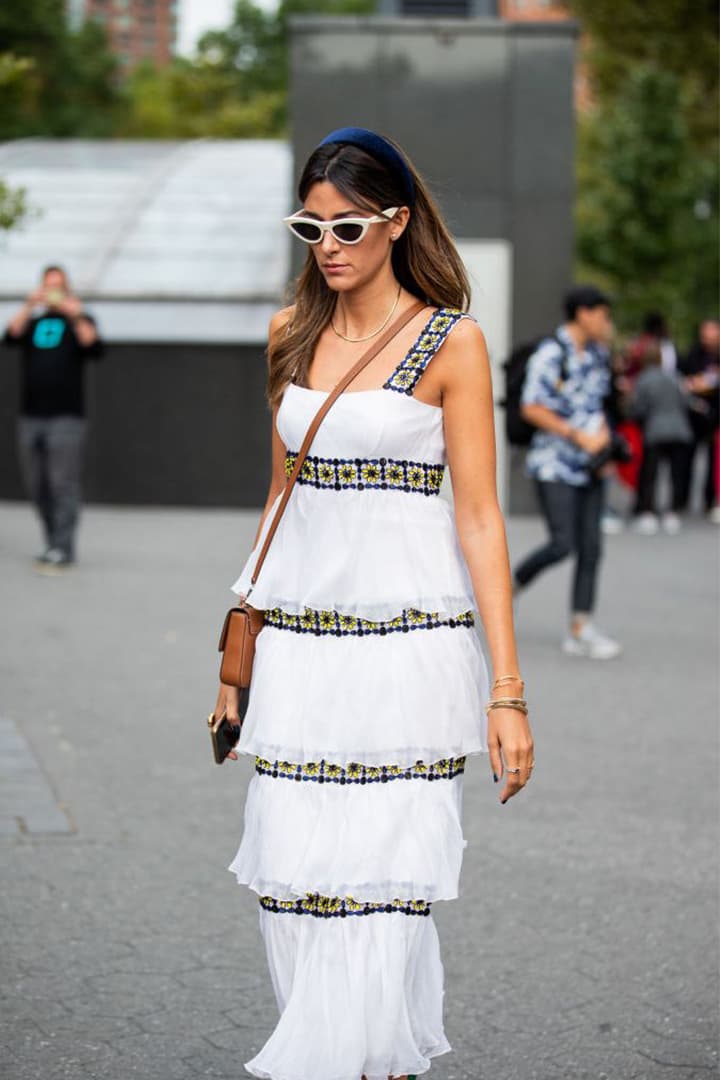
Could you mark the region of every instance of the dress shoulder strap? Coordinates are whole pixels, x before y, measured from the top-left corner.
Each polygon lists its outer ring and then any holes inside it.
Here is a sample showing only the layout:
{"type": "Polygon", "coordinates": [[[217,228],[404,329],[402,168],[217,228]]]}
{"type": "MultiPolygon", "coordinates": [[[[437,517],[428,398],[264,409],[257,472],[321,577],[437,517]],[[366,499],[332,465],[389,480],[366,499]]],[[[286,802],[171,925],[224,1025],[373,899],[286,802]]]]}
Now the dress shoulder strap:
{"type": "Polygon", "coordinates": [[[467,313],[455,308],[444,307],[437,310],[432,314],[412,347],[384,384],[383,388],[406,394],[411,395],[424,371],[457,322],[464,318],[472,318],[467,313]]]}

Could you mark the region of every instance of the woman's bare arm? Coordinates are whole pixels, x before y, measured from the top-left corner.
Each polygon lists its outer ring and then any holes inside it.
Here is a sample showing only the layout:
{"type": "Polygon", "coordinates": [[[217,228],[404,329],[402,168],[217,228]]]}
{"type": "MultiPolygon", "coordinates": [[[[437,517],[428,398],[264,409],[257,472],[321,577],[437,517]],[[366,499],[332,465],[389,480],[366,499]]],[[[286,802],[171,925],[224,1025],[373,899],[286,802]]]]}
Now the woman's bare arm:
{"type": "Polygon", "coordinates": [[[279,435],[276,422],[278,407],[273,407],[272,414],[271,457],[272,459],[271,478],[267,496],[253,544],[253,548],[256,547],[267,516],[275,500],[285,487],[286,481],[285,466],[286,448],[279,435]]]}
{"type": "MultiPolygon", "coordinates": [[[[278,407],[272,409],[271,466],[271,478],[268,493],[253,544],[256,546],[270,508],[285,486],[286,482],[285,464],[286,448],[279,435],[276,424],[278,407]]],[[[281,310],[272,317],[269,327],[269,341],[272,342],[277,335],[283,333],[294,308],[290,307],[281,310]]]]}
{"type": "MultiPolygon", "coordinates": [[[[485,340],[481,330],[472,322],[463,320],[452,332],[434,362],[441,392],[446,444],[454,497],[456,526],[460,543],[469,571],[488,646],[494,677],[520,674],[513,622],[511,574],[504,521],[497,498],[495,440],[491,375],[485,340]]],[[[532,762],[532,738],[527,718],[518,710],[494,709],[489,713],[488,736],[491,762],[495,776],[503,775],[501,749],[510,768],[521,766],[521,772],[507,775],[501,798],[503,803],[521,788],[528,778],[527,766],[532,762]]],[[[521,696],[513,687],[513,696],[521,696]]]]}
{"type": "MultiPolygon", "coordinates": [[[[286,449],[277,430],[277,416],[278,406],[272,409],[271,464],[271,478],[268,493],[253,544],[253,548],[257,547],[258,540],[268,514],[274,502],[286,485],[285,463],[286,449]]],[[[225,714],[231,723],[239,723],[239,690],[235,687],[220,683],[214,714],[217,718],[225,714]]],[[[271,320],[269,330],[269,341],[273,340],[274,335],[283,332],[292,311],[289,307],[275,314],[271,320]]],[[[237,760],[238,755],[232,750],[228,756],[231,760],[237,760]]]]}

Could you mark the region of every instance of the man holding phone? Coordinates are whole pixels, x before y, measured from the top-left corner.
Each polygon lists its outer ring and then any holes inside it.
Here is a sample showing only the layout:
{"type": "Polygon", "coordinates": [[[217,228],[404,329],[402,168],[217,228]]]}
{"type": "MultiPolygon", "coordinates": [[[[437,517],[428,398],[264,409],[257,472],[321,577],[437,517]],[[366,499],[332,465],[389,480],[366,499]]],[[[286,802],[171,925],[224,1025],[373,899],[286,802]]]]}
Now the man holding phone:
{"type": "Polygon", "coordinates": [[[84,368],[86,360],[98,360],[102,353],[102,344],[93,318],[85,312],[79,299],[73,294],[65,271],[56,265],[44,269],[40,287],[33,291],[7,326],[4,339],[6,344],[19,346],[22,351],[21,397],[18,430],[19,459],[26,487],[43,525],[46,548],[36,560],[36,569],[46,573],[57,573],[65,570],[75,562],[75,538],[81,502],[81,476],[86,428],[84,390],[84,368]]]}

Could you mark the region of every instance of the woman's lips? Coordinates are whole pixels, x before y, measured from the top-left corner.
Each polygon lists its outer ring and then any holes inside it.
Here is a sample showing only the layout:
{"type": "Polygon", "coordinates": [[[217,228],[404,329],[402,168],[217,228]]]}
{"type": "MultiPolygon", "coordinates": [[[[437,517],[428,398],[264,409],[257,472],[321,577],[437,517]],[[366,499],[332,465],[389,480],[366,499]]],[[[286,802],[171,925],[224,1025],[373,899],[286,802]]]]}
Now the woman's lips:
{"type": "Polygon", "coordinates": [[[327,263],[323,265],[323,270],[328,273],[337,273],[342,271],[348,267],[344,264],[327,263]]]}

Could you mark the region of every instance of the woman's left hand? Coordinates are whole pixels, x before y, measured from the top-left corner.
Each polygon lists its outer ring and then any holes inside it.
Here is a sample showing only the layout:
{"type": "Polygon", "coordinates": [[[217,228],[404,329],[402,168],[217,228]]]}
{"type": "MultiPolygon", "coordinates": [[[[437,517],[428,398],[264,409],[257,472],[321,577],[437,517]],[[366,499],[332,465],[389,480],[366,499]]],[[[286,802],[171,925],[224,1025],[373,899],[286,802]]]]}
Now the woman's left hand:
{"type": "Polygon", "coordinates": [[[488,743],[489,755],[495,781],[499,781],[505,775],[505,784],[500,795],[500,802],[504,804],[524,787],[531,776],[534,763],[534,746],[531,730],[527,716],[516,709],[506,708],[494,708],[488,712],[488,743]]]}

